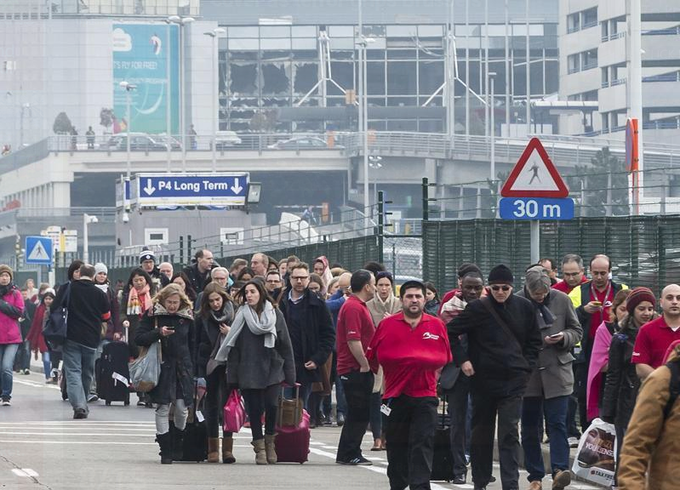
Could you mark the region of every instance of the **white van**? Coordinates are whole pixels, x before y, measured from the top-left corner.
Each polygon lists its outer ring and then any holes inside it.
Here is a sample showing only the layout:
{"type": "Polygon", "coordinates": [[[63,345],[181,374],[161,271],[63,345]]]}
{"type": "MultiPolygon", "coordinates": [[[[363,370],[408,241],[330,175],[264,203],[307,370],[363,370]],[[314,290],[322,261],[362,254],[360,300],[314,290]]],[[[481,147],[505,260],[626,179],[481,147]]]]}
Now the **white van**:
{"type": "Polygon", "coordinates": [[[218,131],[215,138],[216,150],[222,150],[226,148],[233,147],[241,144],[242,142],[241,138],[233,131],[223,130],[225,131],[218,131]]]}

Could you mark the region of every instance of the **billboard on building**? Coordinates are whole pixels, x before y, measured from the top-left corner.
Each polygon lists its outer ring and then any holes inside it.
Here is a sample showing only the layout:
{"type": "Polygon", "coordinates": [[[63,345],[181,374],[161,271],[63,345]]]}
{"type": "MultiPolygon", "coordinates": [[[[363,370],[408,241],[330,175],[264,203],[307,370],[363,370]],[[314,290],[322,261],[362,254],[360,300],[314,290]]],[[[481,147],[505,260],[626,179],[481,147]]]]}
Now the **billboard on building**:
{"type": "Polygon", "coordinates": [[[176,25],[154,24],[114,24],[112,36],[113,50],[114,132],[126,132],[129,125],[131,132],[162,133],[167,132],[167,111],[169,103],[171,111],[171,132],[176,135],[179,131],[179,54],[178,29],[176,25]],[[131,92],[130,125],[127,120],[126,91],[119,84],[123,81],[136,85],[136,89],[131,92]]]}

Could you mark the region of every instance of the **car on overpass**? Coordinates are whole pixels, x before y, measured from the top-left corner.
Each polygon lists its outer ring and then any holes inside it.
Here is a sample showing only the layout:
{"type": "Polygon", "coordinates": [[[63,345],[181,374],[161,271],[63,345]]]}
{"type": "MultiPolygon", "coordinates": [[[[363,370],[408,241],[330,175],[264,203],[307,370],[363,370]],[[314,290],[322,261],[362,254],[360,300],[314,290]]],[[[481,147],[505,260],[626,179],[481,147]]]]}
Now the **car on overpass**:
{"type": "MultiPolygon", "coordinates": [[[[172,150],[181,150],[181,145],[176,139],[162,135],[151,135],[144,133],[133,133],[130,133],[130,151],[167,151],[169,143],[172,150]]],[[[109,151],[126,151],[127,147],[127,133],[120,133],[111,137],[104,147],[109,151]]]]}
{"type": "Polygon", "coordinates": [[[232,131],[223,130],[216,133],[215,140],[216,150],[220,151],[229,148],[241,145],[243,140],[238,136],[236,132],[232,131]]]}
{"type": "MultiPolygon", "coordinates": [[[[329,148],[328,144],[326,140],[317,136],[297,136],[286,140],[281,140],[268,146],[269,149],[282,150],[304,150],[325,149],[329,148]]],[[[339,148],[336,145],[335,148],[339,148]]]]}

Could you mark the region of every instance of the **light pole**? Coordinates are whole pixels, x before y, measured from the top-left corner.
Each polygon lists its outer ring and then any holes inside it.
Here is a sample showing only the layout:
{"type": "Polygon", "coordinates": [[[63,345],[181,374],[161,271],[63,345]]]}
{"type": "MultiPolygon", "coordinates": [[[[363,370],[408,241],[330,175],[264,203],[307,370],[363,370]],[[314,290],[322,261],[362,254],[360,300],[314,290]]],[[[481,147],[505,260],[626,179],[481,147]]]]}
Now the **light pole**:
{"type": "Polygon", "coordinates": [[[211,56],[212,64],[212,114],[211,118],[212,126],[212,138],[211,142],[212,156],[212,172],[216,174],[216,169],[217,165],[216,160],[216,140],[217,126],[219,118],[219,114],[216,102],[219,98],[219,88],[216,84],[216,79],[218,78],[218,74],[216,71],[216,59],[218,56],[217,42],[219,35],[227,32],[224,28],[216,28],[211,31],[203,33],[207,36],[211,37],[212,41],[212,52],[211,56]]]}
{"type": "Polygon", "coordinates": [[[490,138],[490,178],[493,183],[495,179],[495,133],[495,104],[494,100],[495,94],[495,82],[496,72],[489,72],[488,76],[490,83],[490,101],[488,105],[490,112],[490,126],[489,130],[490,138]]]}
{"type": "Polygon", "coordinates": [[[26,111],[28,111],[30,117],[30,103],[24,103],[21,107],[21,111],[20,132],[20,149],[23,149],[24,145],[24,116],[26,111]]]}
{"type": "Polygon", "coordinates": [[[165,20],[167,29],[166,30],[167,35],[166,38],[166,101],[166,113],[167,155],[167,163],[166,170],[169,174],[171,170],[172,153],[172,118],[171,79],[172,72],[171,67],[171,26],[172,22],[168,19],[165,20]]]}
{"type": "Polygon", "coordinates": [[[131,178],[131,155],[130,150],[131,120],[131,92],[136,90],[137,86],[126,81],[121,81],[119,85],[126,91],[126,139],[126,148],[127,154],[126,158],[127,170],[126,177],[129,182],[131,178]]]}
{"type": "MultiPolygon", "coordinates": [[[[379,170],[383,166],[381,162],[383,157],[377,156],[370,156],[369,159],[370,160],[369,165],[371,169],[375,170],[379,170]]],[[[374,201],[376,205],[376,213],[377,211],[378,196],[377,185],[377,180],[378,178],[376,174],[374,181],[374,201]]]]}
{"type": "Polygon", "coordinates": [[[186,121],[185,98],[185,75],[184,64],[185,58],[184,53],[185,49],[184,44],[184,31],[183,27],[195,21],[194,17],[188,17],[170,16],[166,21],[179,25],[180,64],[180,126],[182,150],[182,171],[186,174],[186,121]]]}
{"type": "Polygon", "coordinates": [[[96,216],[92,216],[85,213],[83,216],[83,260],[85,264],[89,263],[89,246],[88,225],[91,223],[98,223],[98,219],[96,216]]]}

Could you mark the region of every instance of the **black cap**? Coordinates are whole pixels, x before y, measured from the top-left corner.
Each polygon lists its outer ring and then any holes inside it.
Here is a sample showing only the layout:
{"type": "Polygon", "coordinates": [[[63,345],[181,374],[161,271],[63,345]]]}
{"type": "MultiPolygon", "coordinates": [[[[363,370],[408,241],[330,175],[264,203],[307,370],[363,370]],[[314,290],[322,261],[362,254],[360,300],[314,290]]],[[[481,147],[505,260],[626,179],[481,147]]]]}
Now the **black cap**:
{"type": "Polygon", "coordinates": [[[512,285],[514,282],[514,278],[511,270],[505,265],[501,264],[493,268],[490,272],[488,278],[488,284],[507,284],[512,285]]]}
{"type": "Polygon", "coordinates": [[[412,288],[417,288],[422,290],[424,295],[426,291],[426,288],[423,282],[415,280],[409,280],[405,282],[400,286],[400,297],[404,298],[403,297],[403,296],[406,290],[412,288]]]}

